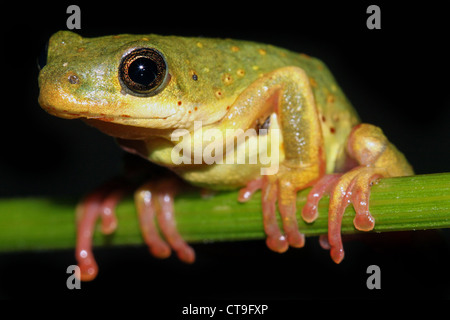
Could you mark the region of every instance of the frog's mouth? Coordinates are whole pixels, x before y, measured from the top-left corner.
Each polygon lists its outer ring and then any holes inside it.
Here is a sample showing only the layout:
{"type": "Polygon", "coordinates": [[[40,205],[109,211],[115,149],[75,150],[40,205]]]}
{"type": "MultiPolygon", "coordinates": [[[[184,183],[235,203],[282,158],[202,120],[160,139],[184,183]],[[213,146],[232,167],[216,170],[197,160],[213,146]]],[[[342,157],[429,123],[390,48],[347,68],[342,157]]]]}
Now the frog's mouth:
{"type": "MultiPolygon", "coordinates": [[[[159,111],[159,114],[137,114],[120,112],[120,107],[105,100],[98,100],[94,101],[86,100],[78,100],[74,97],[59,91],[47,90],[43,87],[40,91],[38,102],[43,109],[50,114],[57,117],[67,119],[81,119],[97,127],[104,127],[108,124],[111,124],[107,127],[141,127],[142,129],[151,128],[162,128],[162,129],[178,127],[181,120],[177,110],[166,108],[153,108],[159,111]]],[[[117,130],[121,132],[125,130],[117,130]]]]}
{"type": "Polygon", "coordinates": [[[58,110],[50,106],[42,106],[42,108],[52,115],[66,119],[80,119],[89,125],[94,127],[106,134],[117,138],[134,140],[138,140],[147,138],[150,136],[157,136],[169,138],[174,129],[153,129],[156,128],[162,128],[174,114],[164,117],[133,118],[118,116],[108,116],[101,114],[77,113],[70,112],[63,110],[58,110]],[[152,124],[150,127],[142,126],[143,122],[152,124]]]}
{"type": "Polygon", "coordinates": [[[110,122],[125,125],[132,125],[142,121],[163,120],[167,121],[176,114],[176,111],[166,116],[137,117],[133,117],[129,115],[123,114],[118,115],[101,113],[94,113],[87,111],[83,111],[77,112],[71,111],[64,109],[59,109],[54,107],[50,105],[43,104],[40,102],[41,107],[47,112],[52,115],[60,118],[69,119],[77,119],[79,118],[87,120],[92,120],[90,119],[106,122],[110,122]]]}

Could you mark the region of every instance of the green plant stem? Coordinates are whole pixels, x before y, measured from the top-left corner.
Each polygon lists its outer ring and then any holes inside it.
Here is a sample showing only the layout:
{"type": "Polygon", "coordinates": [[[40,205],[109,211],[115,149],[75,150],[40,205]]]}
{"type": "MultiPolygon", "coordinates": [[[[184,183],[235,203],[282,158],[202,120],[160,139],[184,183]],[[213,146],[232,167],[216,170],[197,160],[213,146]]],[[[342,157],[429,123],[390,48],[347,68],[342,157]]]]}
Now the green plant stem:
{"type": "MultiPolygon", "coordinates": [[[[450,173],[383,179],[371,188],[370,209],[376,222],[374,232],[445,228],[450,228],[450,173]]],[[[31,198],[0,199],[0,251],[11,251],[64,248],[75,247],[75,217],[74,212],[77,199],[31,198]]],[[[256,193],[251,200],[244,204],[237,202],[237,192],[220,193],[205,199],[197,192],[178,196],[175,202],[175,216],[180,233],[189,242],[227,241],[253,239],[261,239],[265,238],[262,222],[260,195],[256,193]]],[[[119,223],[116,232],[109,236],[102,235],[98,227],[94,237],[94,245],[119,245],[143,243],[132,197],[123,200],[118,206],[116,212],[119,223]]],[[[308,224],[303,221],[298,210],[299,228],[307,237],[327,233],[327,219],[328,197],[324,197],[319,204],[319,217],[314,223],[308,224]]],[[[343,216],[342,233],[359,233],[353,226],[354,211],[350,205],[343,216]]],[[[297,205],[299,209],[304,205],[309,189],[299,192],[297,205]]]]}

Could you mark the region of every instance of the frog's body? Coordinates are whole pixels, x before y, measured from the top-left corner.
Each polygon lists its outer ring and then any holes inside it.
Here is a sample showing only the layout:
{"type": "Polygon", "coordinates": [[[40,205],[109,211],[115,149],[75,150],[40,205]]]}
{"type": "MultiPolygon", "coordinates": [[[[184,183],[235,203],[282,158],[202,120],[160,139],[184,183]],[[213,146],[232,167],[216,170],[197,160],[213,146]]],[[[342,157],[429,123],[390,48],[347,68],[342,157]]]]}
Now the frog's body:
{"type": "MultiPolygon", "coordinates": [[[[204,129],[218,126],[240,94],[254,82],[268,73],[286,66],[297,66],[307,72],[320,118],[325,148],[327,172],[331,173],[343,165],[345,158],[345,141],[353,126],[358,123],[358,117],[325,65],[317,59],[269,45],[244,41],[200,38],[187,38],[171,36],[144,35],[140,36],[131,35],[109,36],[94,39],[82,38],[72,33],[60,32],[54,36],[50,44],[48,61],[55,67],[51,70],[42,70],[51,76],[42,75],[41,79],[55,82],[55,86],[50,84],[52,99],[66,99],[65,101],[45,103],[44,93],[40,93],[42,105],[50,112],[63,117],[71,118],[78,117],[103,120],[93,124],[110,134],[126,139],[145,139],[147,152],[144,156],[159,164],[172,167],[171,151],[177,142],[170,139],[172,129],[185,128],[192,131],[195,121],[201,121],[204,129]],[[117,76],[120,59],[129,48],[150,45],[165,55],[171,76],[170,84],[160,95],[147,99],[123,94],[117,76]],[[60,79],[73,74],[82,79],[76,86],[60,79]],[[124,133],[112,123],[126,126],[124,133]],[[54,87],[60,87],[61,91],[55,96],[54,87]],[[67,99],[76,97],[68,108],[67,99]],[[159,132],[144,130],[138,128],[155,129],[159,132]],[[63,106],[56,111],[55,106],[63,106]],[[71,94],[60,93],[66,90],[71,94]]],[[[213,164],[215,165],[172,168],[191,183],[215,189],[229,189],[244,185],[259,174],[258,166],[213,164]]]]}
{"type": "MultiPolygon", "coordinates": [[[[335,172],[342,172],[352,161],[377,170],[367,173],[364,168],[344,184],[346,175],[340,180],[346,187],[359,176],[371,179],[375,176],[411,174],[411,169],[401,154],[387,141],[377,127],[358,126],[358,117],[325,65],[317,59],[269,45],[245,41],[149,35],[124,35],[95,38],[83,38],[71,32],[57,32],[49,42],[47,65],[41,70],[39,81],[41,91],[39,100],[42,107],[50,113],[63,118],[81,118],[106,133],[118,138],[125,149],[141,155],[153,162],[168,167],[190,183],[214,189],[226,189],[242,187],[250,193],[259,188],[263,188],[263,203],[264,219],[269,246],[276,251],[285,251],[287,242],[283,235],[273,231],[273,203],[278,199],[281,214],[286,222],[284,227],[290,246],[301,246],[303,242],[296,228],[294,199],[296,191],[319,182],[323,191],[331,188],[331,183],[320,183],[321,178],[335,172]],[[202,136],[201,154],[211,142],[203,134],[210,128],[224,134],[227,129],[241,130],[270,128],[269,132],[280,132],[276,148],[280,155],[276,165],[281,167],[273,174],[260,178],[262,164],[249,164],[249,145],[265,145],[267,149],[274,143],[273,134],[256,134],[235,148],[236,156],[245,151],[246,160],[243,164],[215,163],[185,164],[175,164],[171,152],[178,143],[173,130],[182,129],[191,137],[202,136]],[[142,56],[139,50],[145,50],[157,67],[152,66],[158,86],[147,91],[136,91],[135,83],[125,76],[133,62],[142,56]],[[396,163],[389,169],[384,166],[396,163]],[[201,130],[196,127],[201,120],[201,130]]],[[[229,140],[214,140],[213,144],[225,147],[229,140]]],[[[267,152],[264,148],[253,152],[267,152]]]]}

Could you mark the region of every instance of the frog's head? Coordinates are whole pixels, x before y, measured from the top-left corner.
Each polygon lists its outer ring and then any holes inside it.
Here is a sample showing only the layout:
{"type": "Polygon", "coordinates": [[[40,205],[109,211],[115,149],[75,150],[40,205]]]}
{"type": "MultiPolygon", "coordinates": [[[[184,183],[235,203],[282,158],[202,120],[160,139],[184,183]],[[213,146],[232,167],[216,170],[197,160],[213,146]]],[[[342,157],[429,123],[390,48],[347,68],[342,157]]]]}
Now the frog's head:
{"type": "Polygon", "coordinates": [[[192,89],[193,83],[200,82],[187,66],[187,59],[184,55],[183,39],[174,37],[131,35],[110,36],[95,38],[84,38],[72,32],[60,31],[50,38],[45,56],[47,60],[40,63],[39,85],[40,89],[39,103],[48,112],[61,118],[83,118],[108,134],[125,138],[137,138],[150,135],[149,130],[166,131],[181,128],[192,129],[194,121],[201,120],[205,124],[210,124],[218,121],[225,116],[227,100],[222,101],[225,107],[217,108],[217,102],[212,109],[208,100],[201,96],[202,88],[192,89]]]}

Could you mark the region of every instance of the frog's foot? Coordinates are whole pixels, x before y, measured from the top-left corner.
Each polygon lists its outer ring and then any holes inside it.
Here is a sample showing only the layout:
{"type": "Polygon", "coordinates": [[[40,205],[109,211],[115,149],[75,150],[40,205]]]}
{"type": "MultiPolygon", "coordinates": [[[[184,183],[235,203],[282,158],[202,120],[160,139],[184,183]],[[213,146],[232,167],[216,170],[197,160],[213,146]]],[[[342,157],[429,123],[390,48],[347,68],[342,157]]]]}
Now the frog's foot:
{"type": "Polygon", "coordinates": [[[117,220],[115,214],[115,208],[117,204],[123,196],[128,190],[127,186],[124,187],[123,182],[118,179],[107,183],[91,193],[80,202],[76,209],[77,223],[76,257],[80,271],[80,279],[83,281],[90,281],[94,279],[99,271],[92,251],[92,240],[97,220],[100,216],[101,220],[101,230],[103,234],[110,234],[114,232],[117,226],[117,220]]]}
{"type": "Polygon", "coordinates": [[[149,182],[140,187],[135,193],[135,201],[139,217],[140,225],[144,240],[148,246],[150,251],[155,257],[162,258],[166,258],[170,256],[171,252],[171,248],[175,251],[180,260],[187,263],[193,263],[195,259],[195,252],[182,238],[177,230],[174,215],[174,207],[173,203],[175,194],[179,191],[180,184],[179,180],[172,178],[155,182],[149,182]],[[165,240],[162,239],[156,225],[157,220],[159,228],[165,240]]]}
{"type": "Polygon", "coordinates": [[[304,246],[305,240],[304,235],[299,232],[296,214],[296,190],[290,186],[296,185],[289,179],[284,179],[277,175],[267,176],[250,181],[247,186],[241,189],[238,198],[239,202],[244,202],[248,200],[255,191],[261,189],[262,193],[262,200],[263,222],[265,232],[267,236],[266,243],[271,250],[281,253],[286,251],[289,246],[299,248],[304,246]],[[284,232],[281,232],[277,221],[276,210],[276,205],[277,201],[284,232]]]}
{"type": "Polygon", "coordinates": [[[373,229],[375,224],[375,220],[370,213],[369,208],[370,189],[374,182],[385,175],[385,170],[381,168],[374,168],[361,166],[354,169],[343,175],[336,184],[331,192],[329,207],[328,239],[330,247],[330,254],[334,262],[340,263],[344,257],[344,253],[341,236],[341,224],[343,215],[347,206],[352,202],[356,215],[353,221],[355,228],[361,231],[369,231],[373,229]]]}
{"type": "Polygon", "coordinates": [[[312,222],[317,218],[317,205],[321,198],[326,194],[330,194],[328,232],[328,239],[321,237],[320,241],[323,248],[330,249],[330,254],[334,262],[340,263],[344,257],[344,253],[341,236],[341,224],[343,215],[348,205],[352,203],[356,212],[354,223],[355,228],[361,231],[369,231],[373,229],[375,222],[369,210],[369,205],[370,189],[375,180],[379,179],[385,175],[385,170],[381,168],[376,168],[360,166],[344,174],[338,174],[326,175],[320,179],[309,193],[307,202],[302,211],[302,216],[305,221],[312,222]]]}

